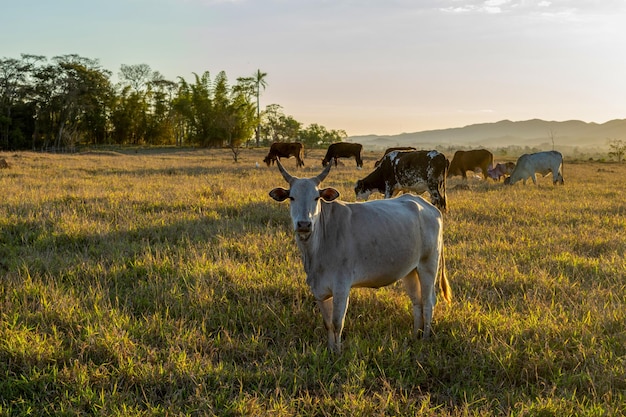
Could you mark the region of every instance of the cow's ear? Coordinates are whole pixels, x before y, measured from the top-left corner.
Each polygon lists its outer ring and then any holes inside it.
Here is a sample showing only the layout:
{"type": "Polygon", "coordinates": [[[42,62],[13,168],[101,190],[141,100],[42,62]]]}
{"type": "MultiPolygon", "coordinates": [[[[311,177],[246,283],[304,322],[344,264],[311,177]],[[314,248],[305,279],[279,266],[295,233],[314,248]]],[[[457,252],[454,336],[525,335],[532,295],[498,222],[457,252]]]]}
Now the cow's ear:
{"type": "Polygon", "coordinates": [[[319,192],[320,197],[326,201],[330,202],[334,200],[339,197],[339,193],[336,189],[332,188],[328,187],[330,188],[321,189],[319,192]]]}
{"type": "Polygon", "coordinates": [[[274,200],[281,202],[288,198],[289,196],[289,191],[284,189],[284,188],[279,187],[270,191],[269,194],[274,200]]]}

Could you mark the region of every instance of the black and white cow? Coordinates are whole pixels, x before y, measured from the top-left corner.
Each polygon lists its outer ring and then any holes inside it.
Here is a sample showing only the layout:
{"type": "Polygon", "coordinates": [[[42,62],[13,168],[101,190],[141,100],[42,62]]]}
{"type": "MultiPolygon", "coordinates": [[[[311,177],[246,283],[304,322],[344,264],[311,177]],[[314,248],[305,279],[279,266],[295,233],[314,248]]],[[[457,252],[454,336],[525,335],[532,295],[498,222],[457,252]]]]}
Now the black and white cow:
{"type": "Polygon", "coordinates": [[[393,151],[383,157],[378,167],[366,177],[358,181],[355,187],[356,199],[366,200],[372,192],[377,191],[383,193],[386,198],[390,198],[401,192],[414,192],[418,194],[428,191],[431,197],[431,202],[443,212],[447,210],[446,193],[446,179],[449,162],[443,154],[435,150],[427,151],[422,150],[409,152],[393,151]]]}
{"type": "Polygon", "coordinates": [[[408,146],[404,147],[391,147],[386,149],[383,155],[380,159],[375,162],[374,166],[377,167],[382,161],[383,157],[390,153],[390,152],[397,151],[412,151],[416,150],[416,148],[408,146]]]}

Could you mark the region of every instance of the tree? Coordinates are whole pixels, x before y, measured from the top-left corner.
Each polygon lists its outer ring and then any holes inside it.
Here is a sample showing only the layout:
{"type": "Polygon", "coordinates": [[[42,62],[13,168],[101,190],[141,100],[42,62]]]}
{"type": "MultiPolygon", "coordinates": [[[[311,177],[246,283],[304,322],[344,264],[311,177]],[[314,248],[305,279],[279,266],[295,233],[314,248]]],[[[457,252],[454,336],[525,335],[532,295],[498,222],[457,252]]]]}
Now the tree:
{"type": "Polygon", "coordinates": [[[0,149],[6,149],[25,146],[25,138],[31,134],[34,129],[32,121],[35,111],[33,103],[28,101],[32,88],[32,74],[37,62],[46,59],[41,56],[22,54],[20,59],[6,58],[0,59],[0,149]]]}
{"type": "Polygon", "coordinates": [[[348,136],[344,130],[330,130],[318,124],[312,124],[300,132],[300,138],[306,148],[325,147],[332,143],[342,141],[348,136]]]}
{"type": "Polygon", "coordinates": [[[173,97],[177,88],[176,82],[166,80],[162,79],[153,79],[149,84],[148,97],[150,105],[150,116],[148,120],[148,130],[147,132],[148,142],[152,144],[166,144],[175,142],[175,133],[176,117],[172,105],[173,101],[173,97]]]}
{"type": "Polygon", "coordinates": [[[136,91],[144,91],[148,85],[152,80],[162,78],[160,74],[152,71],[149,65],[145,64],[128,65],[122,64],[120,68],[119,77],[122,83],[128,85],[136,91]]]}
{"type": "Polygon", "coordinates": [[[616,158],[618,163],[621,163],[626,153],[626,143],[622,140],[609,140],[609,147],[611,150],[608,155],[616,158]]]}
{"type": "Polygon", "coordinates": [[[151,145],[165,144],[174,142],[176,135],[174,129],[175,119],[172,104],[172,98],[177,86],[174,82],[165,80],[163,76],[157,71],[153,71],[147,64],[139,64],[135,65],[121,65],[119,74],[118,95],[116,102],[117,106],[112,119],[115,129],[115,136],[119,144],[129,142],[134,144],[145,143],[151,145]]]}
{"type": "Polygon", "coordinates": [[[261,117],[260,114],[260,92],[261,86],[264,90],[267,85],[265,78],[267,74],[258,69],[256,73],[254,73],[252,77],[239,78],[238,80],[245,91],[246,90],[253,92],[256,97],[256,101],[257,123],[255,134],[256,138],[256,147],[260,146],[261,117]]]}
{"type": "Polygon", "coordinates": [[[146,64],[122,65],[119,72],[119,81],[114,87],[110,80],[111,72],[101,68],[98,60],[71,54],[53,57],[49,62],[46,57],[22,54],[22,59],[0,58],[0,149],[23,149],[62,150],[74,147],[77,143],[100,144],[104,143],[161,145],[166,144],[230,147],[236,162],[243,143],[260,145],[262,131],[265,139],[282,142],[286,141],[303,140],[313,148],[346,138],[344,131],[329,131],[322,126],[312,125],[302,132],[302,124],[290,116],[284,114],[279,104],[269,105],[262,115],[260,109],[261,88],[265,90],[267,73],[257,70],[252,76],[240,78],[234,86],[229,85],[225,72],[221,71],[213,81],[208,71],[200,75],[193,73],[196,81],[188,82],[179,76],[176,82],[165,80],[158,71],[154,71],[146,64]]]}
{"type": "Polygon", "coordinates": [[[209,72],[206,71],[200,76],[194,72],[195,83],[191,84],[182,78],[179,78],[179,87],[177,96],[174,100],[173,105],[174,109],[181,117],[178,128],[179,131],[184,133],[185,139],[200,146],[210,146],[214,125],[213,115],[212,86],[209,72]]]}
{"type": "Polygon", "coordinates": [[[98,143],[104,141],[107,136],[107,121],[112,97],[114,93],[110,81],[110,72],[101,68],[97,61],[74,54],[53,57],[53,63],[42,66],[33,71],[33,82],[31,99],[36,106],[36,127],[34,137],[38,138],[40,133],[43,140],[41,146],[45,149],[52,146],[56,149],[72,148],[79,141],[98,143]]]}
{"type": "Polygon", "coordinates": [[[112,133],[114,140],[117,144],[129,144],[138,145],[144,142],[146,135],[147,125],[146,121],[147,105],[144,94],[134,90],[129,86],[125,86],[116,96],[115,103],[111,112],[110,119],[113,129],[112,133]]]}
{"type": "Polygon", "coordinates": [[[226,75],[222,70],[218,75],[214,81],[213,97],[214,107],[214,118],[216,125],[216,139],[222,147],[225,145],[233,152],[234,161],[237,162],[239,154],[241,151],[241,144],[251,136],[257,119],[254,115],[255,107],[250,101],[250,97],[246,90],[239,85],[229,89],[229,87],[226,75]]]}
{"type": "Polygon", "coordinates": [[[272,104],[267,106],[261,117],[261,131],[265,132],[265,136],[269,138],[271,142],[279,142],[295,140],[299,137],[301,127],[301,123],[295,120],[293,117],[285,115],[282,110],[282,106],[276,104],[272,104]]]}

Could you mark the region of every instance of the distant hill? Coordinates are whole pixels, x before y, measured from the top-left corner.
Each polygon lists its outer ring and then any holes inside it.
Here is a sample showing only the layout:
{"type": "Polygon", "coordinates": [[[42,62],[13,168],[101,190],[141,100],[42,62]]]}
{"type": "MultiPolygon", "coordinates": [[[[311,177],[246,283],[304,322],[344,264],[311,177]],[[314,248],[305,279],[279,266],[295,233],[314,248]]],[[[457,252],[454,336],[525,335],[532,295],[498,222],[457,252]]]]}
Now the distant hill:
{"type": "Polygon", "coordinates": [[[601,150],[607,149],[609,140],[626,140],[626,119],[619,119],[600,124],[574,120],[558,122],[534,119],[525,121],[515,121],[505,120],[493,123],[476,124],[458,128],[453,128],[385,136],[381,135],[351,136],[348,141],[363,144],[366,149],[377,150],[393,146],[414,146],[418,148],[449,148],[453,147],[472,148],[484,147],[494,149],[511,147],[532,148],[541,150],[552,149],[552,139],[554,139],[554,148],[566,152],[601,150]]]}

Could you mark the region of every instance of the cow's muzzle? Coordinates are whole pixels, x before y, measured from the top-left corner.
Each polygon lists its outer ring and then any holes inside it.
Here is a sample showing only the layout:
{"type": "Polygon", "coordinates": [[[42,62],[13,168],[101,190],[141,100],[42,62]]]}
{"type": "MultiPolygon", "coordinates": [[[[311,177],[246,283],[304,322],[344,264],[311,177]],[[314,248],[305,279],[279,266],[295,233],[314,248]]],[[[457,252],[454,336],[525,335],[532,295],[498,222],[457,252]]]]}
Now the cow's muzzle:
{"type": "Polygon", "coordinates": [[[302,221],[298,221],[296,226],[296,230],[295,230],[300,240],[305,241],[310,237],[312,229],[312,222],[308,220],[304,220],[302,221]]]}

